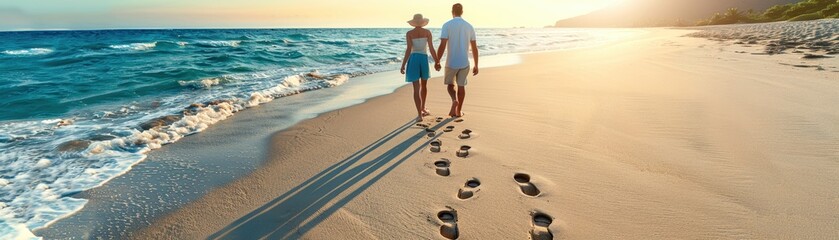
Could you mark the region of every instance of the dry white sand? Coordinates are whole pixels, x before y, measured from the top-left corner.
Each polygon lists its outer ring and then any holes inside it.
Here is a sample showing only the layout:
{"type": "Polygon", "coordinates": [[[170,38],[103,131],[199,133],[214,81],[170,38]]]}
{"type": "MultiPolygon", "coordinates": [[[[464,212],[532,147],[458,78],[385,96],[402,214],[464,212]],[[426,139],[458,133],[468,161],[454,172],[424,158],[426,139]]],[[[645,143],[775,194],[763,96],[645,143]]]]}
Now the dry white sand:
{"type": "MultiPolygon", "coordinates": [[[[778,63],[796,59],[740,54],[717,42],[699,38],[680,37],[690,31],[652,30],[630,40],[600,48],[524,55],[522,65],[486,69],[470,79],[464,122],[433,122],[434,117],[447,113],[449,99],[439,78],[430,81],[429,108],[436,115],[428,118],[437,134],[432,138],[409,122],[413,119],[410,88],[306,121],[272,137],[270,160],[259,170],[209,194],[138,232],[138,238],[191,238],[440,239],[458,232],[460,239],[522,239],[547,236],[548,229],[555,238],[584,239],[834,239],[839,237],[839,80],[835,72],[785,66],[778,63]],[[448,176],[440,176],[433,162],[446,158],[450,163],[448,176]],[[442,141],[441,153],[431,152],[429,145],[432,140],[442,141]],[[457,157],[457,150],[465,144],[471,147],[466,158],[457,157]],[[464,129],[473,130],[469,139],[457,138],[464,129]],[[526,195],[536,188],[540,193],[535,196],[526,195]],[[441,131],[447,126],[455,126],[452,132],[441,131]]],[[[821,59],[826,69],[837,66],[835,59],[821,59]]]]}

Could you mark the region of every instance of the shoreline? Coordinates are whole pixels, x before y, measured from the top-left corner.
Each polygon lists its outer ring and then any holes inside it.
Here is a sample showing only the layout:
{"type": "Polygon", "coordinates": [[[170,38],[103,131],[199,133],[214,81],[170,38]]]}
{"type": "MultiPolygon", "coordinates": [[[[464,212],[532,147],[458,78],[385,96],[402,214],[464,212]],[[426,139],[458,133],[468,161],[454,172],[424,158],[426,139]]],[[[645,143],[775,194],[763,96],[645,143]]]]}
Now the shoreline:
{"type": "MultiPolygon", "coordinates": [[[[181,206],[201,197],[206,192],[245,176],[262,166],[266,161],[266,150],[263,146],[273,134],[263,134],[262,130],[275,133],[280,132],[308,119],[316,118],[326,113],[365,103],[370,100],[391,94],[401,88],[410,87],[403,82],[393,80],[405,78],[395,70],[356,77],[341,87],[324,89],[279,98],[260,106],[248,109],[210,126],[207,130],[149,152],[145,160],[135,163],[130,170],[94,188],[73,195],[77,198],[90,200],[84,207],[67,216],[53,221],[45,227],[32,231],[38,236],[60,237],[102,235],[116,237],[126,237],[138,224],[136,220],[149,221],[177,209],[181,206]],[[240,144],[223,144],[224,138],[236,138],[240,144]],[[120,222],[130,220],[122,226],[108,228],[109,222],[120,222]],[[144,209],[156,203],[151,198],[161,199],[158,208],[144,209]],[[237,158],[237,163],[229,163],[223,158],[237,158]],[[242,155],[232,155],[225,149],[233,149],[242,155]],[[132,219],[127,216],[136,214],[143,217],[132,219]],[[177,178],[172,176],[190,176],[190,178],[177,178]],[[214,149],[208,149],[206,145],[215,145],[214,149]]],[[[500,54],[484,57],[486,68],[500,67],[518,64],[521,54],[500,54]]],[[[432,72],[433,77],[440,76],[443,72],[432,72]]]]}

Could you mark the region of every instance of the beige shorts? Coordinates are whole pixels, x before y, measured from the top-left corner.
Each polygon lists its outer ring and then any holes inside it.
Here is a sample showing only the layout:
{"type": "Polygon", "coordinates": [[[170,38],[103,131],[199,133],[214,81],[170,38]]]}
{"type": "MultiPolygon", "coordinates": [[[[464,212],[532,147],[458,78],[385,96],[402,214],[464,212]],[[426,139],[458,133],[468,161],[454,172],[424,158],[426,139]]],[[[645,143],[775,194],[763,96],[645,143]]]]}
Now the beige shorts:
{"type": "Polygon", "coordinates": [[[456,77],[456,82],[458,86],[467,86],[467,77],[470,71],[470,66],[467,67],[459,69],[455,69],[447,67],[445,68],[444,81],[444,85],[450,85],[454,83],[456,77]]]}

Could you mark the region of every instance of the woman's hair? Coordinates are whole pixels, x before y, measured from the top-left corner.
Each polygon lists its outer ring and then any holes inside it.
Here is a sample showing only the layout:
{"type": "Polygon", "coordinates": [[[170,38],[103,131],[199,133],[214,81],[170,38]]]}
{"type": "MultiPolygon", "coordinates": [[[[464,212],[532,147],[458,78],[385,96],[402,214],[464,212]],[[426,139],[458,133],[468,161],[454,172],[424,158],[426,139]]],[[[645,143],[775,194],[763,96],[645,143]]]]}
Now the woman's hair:
{"type": "Polygon", "coordinates": [[[463,13],[463,6],[459,3],[457,3],[452,6],[452,13],[456,16],[461,16],[463,13]]]}

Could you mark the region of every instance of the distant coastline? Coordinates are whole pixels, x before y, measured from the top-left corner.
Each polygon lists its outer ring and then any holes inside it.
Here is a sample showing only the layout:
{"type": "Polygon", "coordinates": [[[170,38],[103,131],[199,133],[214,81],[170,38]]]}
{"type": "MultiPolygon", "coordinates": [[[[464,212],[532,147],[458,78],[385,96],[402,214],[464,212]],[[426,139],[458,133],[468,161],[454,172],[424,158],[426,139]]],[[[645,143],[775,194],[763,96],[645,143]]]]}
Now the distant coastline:
{"type": "Polygon", "coordinates": [[[699,26],[744,23],[761,23],[781,21],[802,21],[829,18],[839,18],[839,2],[832,0],[750,0],[734,1],[712,0],[697,2],[685,0],[639,0],[627,2],[581,16],[560,20],[550,27],[579,28],[621,28],[644,27],[676,27],[699,26]]]}
{"type": "Polygon", "coordinates": [[[710,18],[698,21],[696,26],[733,24],[738,23],[760,23],[784,21],[805,21],[829,18],[839,18],[839,1],[827,0],[804,0],[794,4],[776,5],[769,8],[761,14],[754,11],[750,10],[744,12],[736,8],[730,8],[726,11],[722,13],[716,13],[710,18]]]}

